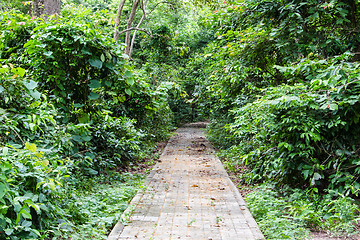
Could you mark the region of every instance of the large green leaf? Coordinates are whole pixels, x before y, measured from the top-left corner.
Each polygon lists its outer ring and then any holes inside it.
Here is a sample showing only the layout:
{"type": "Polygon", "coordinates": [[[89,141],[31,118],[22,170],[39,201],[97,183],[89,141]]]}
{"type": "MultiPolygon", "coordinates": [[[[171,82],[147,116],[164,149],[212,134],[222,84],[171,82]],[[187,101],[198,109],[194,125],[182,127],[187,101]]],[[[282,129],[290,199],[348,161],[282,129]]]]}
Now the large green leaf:
{"type": "Polygon", "coordinates": [[[124,76],[127,78],[132,78],[133,76],[132,72],[127,70],[126,72],[125,70],[124,76]]]}
{"type": "Polygon", "coordinates": [[[89,96],[89,99],[94,100],[98,99],[100,96],[98,93],[91,92],[89,96]]]}
{"type": "Polygon", "coordinates": [[[33,91],[30,91],[30,95],[36,100],[40,99],[41,95],[41,93],[35,90],[31,90],[33,91]]]}
{"type": "Polygon", "coordinates": [[[101,85],[100,81],[96,80],[91,80],[89,86],[92,90],[93,89],[101,87],[101,85]]]}
{"type": "Polygon", "coordinates": [[[24,82],[24,86],[28,89],[31,90],[35,89],[38,85],[38,83],[32,80],[28,81],[30,82],[24,82]]]}
{"type": "Polygon", "coordinates": [[[127,78],[126,81],[131,87],[134,83],[134,79],[132,78],[127,78]]]}
{"type": "Polygon", "coordinates": [[[16,68],[18,73],[20,77],[23,77],[25,74],[25,69],[24,69],[20,67],[19,67],[17,68],[16,68]]]}
{"type": "Polygon", "coordinates": [[[90,65],[99,69],[101,69],[103,64],[103,62],[99,59],[89,59],[89,61],[90,65]]]}
{"type": "Polygon", "coordinates": [[[125,89],[125,93],[128,93],[126,94],[131,95],[132,93],[133,92],[129,89],[125,89]]]}

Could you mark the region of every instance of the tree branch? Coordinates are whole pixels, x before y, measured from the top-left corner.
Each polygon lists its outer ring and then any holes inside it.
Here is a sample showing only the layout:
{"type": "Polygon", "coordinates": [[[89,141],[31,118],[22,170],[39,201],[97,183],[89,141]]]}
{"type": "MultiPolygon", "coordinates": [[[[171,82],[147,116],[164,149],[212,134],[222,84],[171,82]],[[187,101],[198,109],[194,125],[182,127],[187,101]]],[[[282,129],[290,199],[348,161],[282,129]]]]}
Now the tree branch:
{"type": "Polygon", "coordinates": [[[152,35],[148,30],[140,28],[134,27],[132,27],[130,28],[119,32],[119,35],[123,33],[128,32],[134,30],[145,32],[147,35],[152,36],[152,35]]]}
{"type": "MultiPolygon", "coordinates": [[[[144,20],[145,20],[147,16],[146,11],[145,9],[148,3],[148,0],[145,1],[145,2],[142,0],[141,4],[142,8],[143,14],[137,26],[135,27],[139,28],[144,20]]],[[[133,35],[130,46],[129,54],[130,60],[131,58],[131,57],[133,50],[134,45],[137,32],[137,30],[135,30],[133,34],[133,35]]]]}

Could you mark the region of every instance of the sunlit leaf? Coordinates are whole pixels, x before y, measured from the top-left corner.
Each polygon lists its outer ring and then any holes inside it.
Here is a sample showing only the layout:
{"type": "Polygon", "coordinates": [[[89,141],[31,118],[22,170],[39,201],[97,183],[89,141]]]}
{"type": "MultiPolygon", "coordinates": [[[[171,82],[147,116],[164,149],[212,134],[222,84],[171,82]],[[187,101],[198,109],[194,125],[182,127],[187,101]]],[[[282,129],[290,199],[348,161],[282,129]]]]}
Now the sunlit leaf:
{"type": "Polygon", "coordinates": [[[28,89],[31,90],[35,89],[38,85],[38,83],[32,80],[28,81],[30,82],[24,82],[24,86],[28,89]]]}

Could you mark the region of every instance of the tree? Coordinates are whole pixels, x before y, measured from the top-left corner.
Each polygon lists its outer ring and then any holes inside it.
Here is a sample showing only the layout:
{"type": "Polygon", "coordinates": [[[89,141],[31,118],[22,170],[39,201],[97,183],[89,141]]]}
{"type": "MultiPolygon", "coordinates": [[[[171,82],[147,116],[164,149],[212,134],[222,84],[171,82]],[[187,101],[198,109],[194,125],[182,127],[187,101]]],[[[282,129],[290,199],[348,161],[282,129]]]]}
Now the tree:
{"type": "Polygon", "coordinates": [[[117,41],[120,35],[119,31],[118,33],[118,28],[120,24],[120,21],[123,8],[126,0],[122,0],[119,5],[117,12],[117,15],[115,20],[114,33],[114,40],[117,41]]]}
{"type": "MultiPolygon", "coordinates": [[[[140,2],[140,0],[135,0],[133,4],[133,6],[129,17],[127,23],[127,29],[130,29],[134,20],[136,13],[136,11],[140,2]]],[[[126,47],[125,52],[125,54],[129,55],[130,58],[131,56],[130,51],[130,47],[131,31],[127,31],[126,33],[125,42],[126,47]]]]}
{"type": "Polygon", "coordinates": [[[157,6],[161,4],[167,4],[173,7],[173,3],[164,1],[162,2],[158,2],[149,13],[146,12],[146,8],[148,4],[149,0],[136,0],[133,2],[132,9],[128,18],[126,28],[125,30],[118,32],[118,28],[120,24],[120,20],[123,8],[126,0],[122,0],[119,5],[115,21],[114,32],[114,41],[118,41],[119,37],[122,33],[126,33],[125,42],[126,47],[125,52],[129,57],[131,59],[132,52],[136,37],[138,31],[142,31],[149,35],[153,35],[148,30],[140,28],[140,27],[144,21],[149,15],[153,13],[157,6]],[[140,4],[142,11],[142,16],[138,23],[136,27],[132,27],[138,7],[140,4]],[[134,32],[131,38],[131,31],[135,31],[134,32]]]}
{"type": "Polygon", "coordinates": [[[38,17],[43,16],[46,18],[50,15],[60,15],[61,7],[61,0],[33,0],[33,14],[38,17]]]}

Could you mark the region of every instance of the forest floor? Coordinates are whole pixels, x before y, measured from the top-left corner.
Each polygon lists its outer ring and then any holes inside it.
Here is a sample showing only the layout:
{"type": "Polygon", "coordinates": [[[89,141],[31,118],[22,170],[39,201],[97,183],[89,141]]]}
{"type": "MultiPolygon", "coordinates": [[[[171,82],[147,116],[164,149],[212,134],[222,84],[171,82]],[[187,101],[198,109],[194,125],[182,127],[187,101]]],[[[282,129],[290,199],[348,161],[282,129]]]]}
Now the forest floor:
{"type": "Polygon", "coordinates": [[[247,240],[264,239],[255,221],[250,213],[237,189],[229,178],[219,159],[214,155],[214,151],[211,145],[205,138],[204,132],[201,128],[206,126],[202,123],[187,125],[177,130],[176,134],[169,141],[160,158],[147,179],[144,189],[137,194],[124,214],[122,221],[117,224],[107,240],[120,239],[214,239],[229,239],[247,240]]]}

